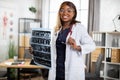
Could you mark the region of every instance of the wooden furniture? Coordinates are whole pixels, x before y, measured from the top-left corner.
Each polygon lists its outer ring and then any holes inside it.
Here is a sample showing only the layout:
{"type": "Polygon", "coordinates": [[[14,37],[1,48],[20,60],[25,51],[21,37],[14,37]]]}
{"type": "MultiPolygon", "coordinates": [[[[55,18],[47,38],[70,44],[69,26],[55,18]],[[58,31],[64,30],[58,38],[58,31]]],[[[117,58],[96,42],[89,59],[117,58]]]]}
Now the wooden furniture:
{"type": "MultiPolygon", "coordinates": [[[[42,75],[41,69],[31,68],[24,68],[20,69],[20,78],[23,78],[25,80],[26,78],[30,78],[28,79],[31,80],[32,77],[34,77],[42,75]]],[[[24,53],[24,58],[27,59],[33,59],[31,60],[30,64],[35,64],[33,58],[32,57],[34,56],[28,52],[30,51],[28,51],[24,53]]]]}
{"type": "Polygon", "coordinates": [[[93,66],[96,61],[97,58],[99,54],[102,54],[100,53],[104,54],[104,58],[102,63],[102,67],[100,73],[101,73],[101,77],[105,78],[103,79],[106,80],[110,79],[115,80],[120,80],[120,74],[119,76],[120,72],[120,32],[93,32],[92,35],[94,42],[95,40],[96,46],[97,46],[95,51],[93,51],[93,53],[91,55],[91,70],[94,71],[94,67],[93,66]]]}
{"type": "Polygon", "coordinates": [[[7,80],[7,75],[6,77],[7,71],[1,70],[0,70],[0,80],[7,80]]]}
{"type": "Polygon", "coordinates": [[[30,63],[31,59],[25,59],[24,64],[15,65],[11,65],[7,63],[11,63],[15,61],[13,59],[9,59],[5,61],[0,63],[0,67],[3,68],[1,67],[7,68],[7,76],[8,80],[12,80],[10,78],[10,73],[9,75],[10,71],[11,68],[16,68],[18,71],[17,70],[18,77],[17,75],[18,79],[17,80],[21,79],[19,77],[20,73],[19,75],[19,70],[21,68],[39,68],[43,69],[44,67],[43,66],[31,65],[30,63]]]}
{"type": "Polygon", "coordinates": [[[20,58],[24,58],[24,54],[26,51],[26,49],[27,51],[30,46],[30,41],[32,28],[40,28],[41,19],[40,21],[40,19],[28,18],[19,18],[18,23],[18,57],[20,58]]]}

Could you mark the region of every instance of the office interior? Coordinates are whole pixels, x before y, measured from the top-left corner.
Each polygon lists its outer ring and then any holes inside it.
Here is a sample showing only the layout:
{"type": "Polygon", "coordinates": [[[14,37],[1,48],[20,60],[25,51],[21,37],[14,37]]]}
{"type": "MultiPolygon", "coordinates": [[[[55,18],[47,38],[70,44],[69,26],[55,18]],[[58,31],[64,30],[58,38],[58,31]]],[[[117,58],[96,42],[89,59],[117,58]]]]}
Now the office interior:
{"type": "MultiPolygon", "coordinates": [[[[86,67],[86,72],[94,72],[94,70],[95,64],[99,55],[99,54],[103,54],[104,58],[101,64],[102,64],[99,72],[101,77],[105,80],[120,80],[120,4],[120,0],[69,0],[67,1],[71,1],[76,5],[78,14],[77,15],[77,20],[81,21],[81,25],[82,24],[87,28],[89,33],[95,42],[96,44],[96,50],[92,52],[88,55],[84,55],[84,60],[86,67]],[[113,72],[111,74],[107,74],[111,72],[113,72]],[[107,58],[109,57],[110,59],[107,58]]],[[[11,41],[14,46],[14,51],[12,52],[20,58],[24,58],[24,49],[18,47],[25,45],[23,46],[28,47],[30,46],[30,40],[32,29],[44,28],[53,30],[54,26],[55,26],[57,14],[59,7],[59,6],[62,2],[67,0],[0,0],[0,62],[4,61],[10,58],[11,58],[9,54],[10,50],[9,51],[11,41]],[[20,34],[22,29],[25,33],[21,35],[20,34]],[[28,25],[24,25],[25,22],[28,21],[28,25]],[[26,35],[24,34],[28,34],[26,37],[22,38],[21,37],[26,35]],[[30,8],[34,9],[35,10],[30,10],[30,8]],[[23,26],[22,27],[22,28],[19,27],[23,26]],[[28,29],[28,33],[27,32],[28,29]]]]}

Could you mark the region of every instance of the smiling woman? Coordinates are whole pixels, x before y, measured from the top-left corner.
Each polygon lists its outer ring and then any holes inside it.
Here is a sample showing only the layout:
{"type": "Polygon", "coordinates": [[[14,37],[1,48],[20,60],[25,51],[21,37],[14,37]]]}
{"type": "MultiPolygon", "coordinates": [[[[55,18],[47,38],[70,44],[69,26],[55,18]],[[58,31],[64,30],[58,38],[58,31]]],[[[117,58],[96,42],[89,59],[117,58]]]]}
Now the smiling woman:
{"type": "Polygon", "coordinates": [[[60,7],[58,11],[57,22],[55,27],[53,31],[51,42],[51,46],[52,64],[52,68],[49,69],[49,76],[48,80],[85,80],[85,67],[83,59],[83,55],[87,54],[94,50],[95,48],[95,44],[92,39],[88,34],[87,30],[80,22],[76,20],[77,15],[77,11],[76,7],[72,2],[68,1],[64,1],[60,6],[60,7]]]}

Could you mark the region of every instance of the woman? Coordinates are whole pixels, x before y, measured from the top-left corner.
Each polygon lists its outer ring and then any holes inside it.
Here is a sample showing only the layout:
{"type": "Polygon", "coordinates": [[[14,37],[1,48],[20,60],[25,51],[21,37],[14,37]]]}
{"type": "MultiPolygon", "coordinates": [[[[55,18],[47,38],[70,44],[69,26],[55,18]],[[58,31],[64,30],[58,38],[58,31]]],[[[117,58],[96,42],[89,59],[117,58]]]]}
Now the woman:
{"type": "Polygon", "coordinates": [[[58,14],[58,20],[57,24],[53,33],[51,45],[52,51],[52,67],[49,72],[49,76],[48,80],[85,80],[85,67],[83,59],[83,55],[89,53],[95,49],[95,45],[92,39],[88,34],[86,29],[82,24],[81,26],[80,22],[75,20],[77,13],[75,5],[72,2],[66,1],[61,4],[58,14]]]}

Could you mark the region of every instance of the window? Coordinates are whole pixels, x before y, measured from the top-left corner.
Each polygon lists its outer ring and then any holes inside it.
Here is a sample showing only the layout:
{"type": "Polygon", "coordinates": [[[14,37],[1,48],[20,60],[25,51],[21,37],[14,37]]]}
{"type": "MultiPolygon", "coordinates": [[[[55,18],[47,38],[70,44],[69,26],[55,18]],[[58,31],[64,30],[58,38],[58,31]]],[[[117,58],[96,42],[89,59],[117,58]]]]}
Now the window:
{"type": "MultiPolygon", "coordinates": [[[[50,1],[46,0],[43,0],[43,5],[44,3],[43,7],[44,9],[42,10],[44,10],[42,14],[44,15],[42,15],[43,17],[43,27],[47,27],[52,28],[55,26],[56,22],[57,15],[58,11],[59,8],[61,3],[64,1],[67,1],[65,0],[48,0],[50,1]]],[[[68,0],[72,2],[76,5],[77,11],[77,19],[79,22],[80,20],[82,24],[87,27],[88,21],[88,4],[89,0],[68,0]]]]}

